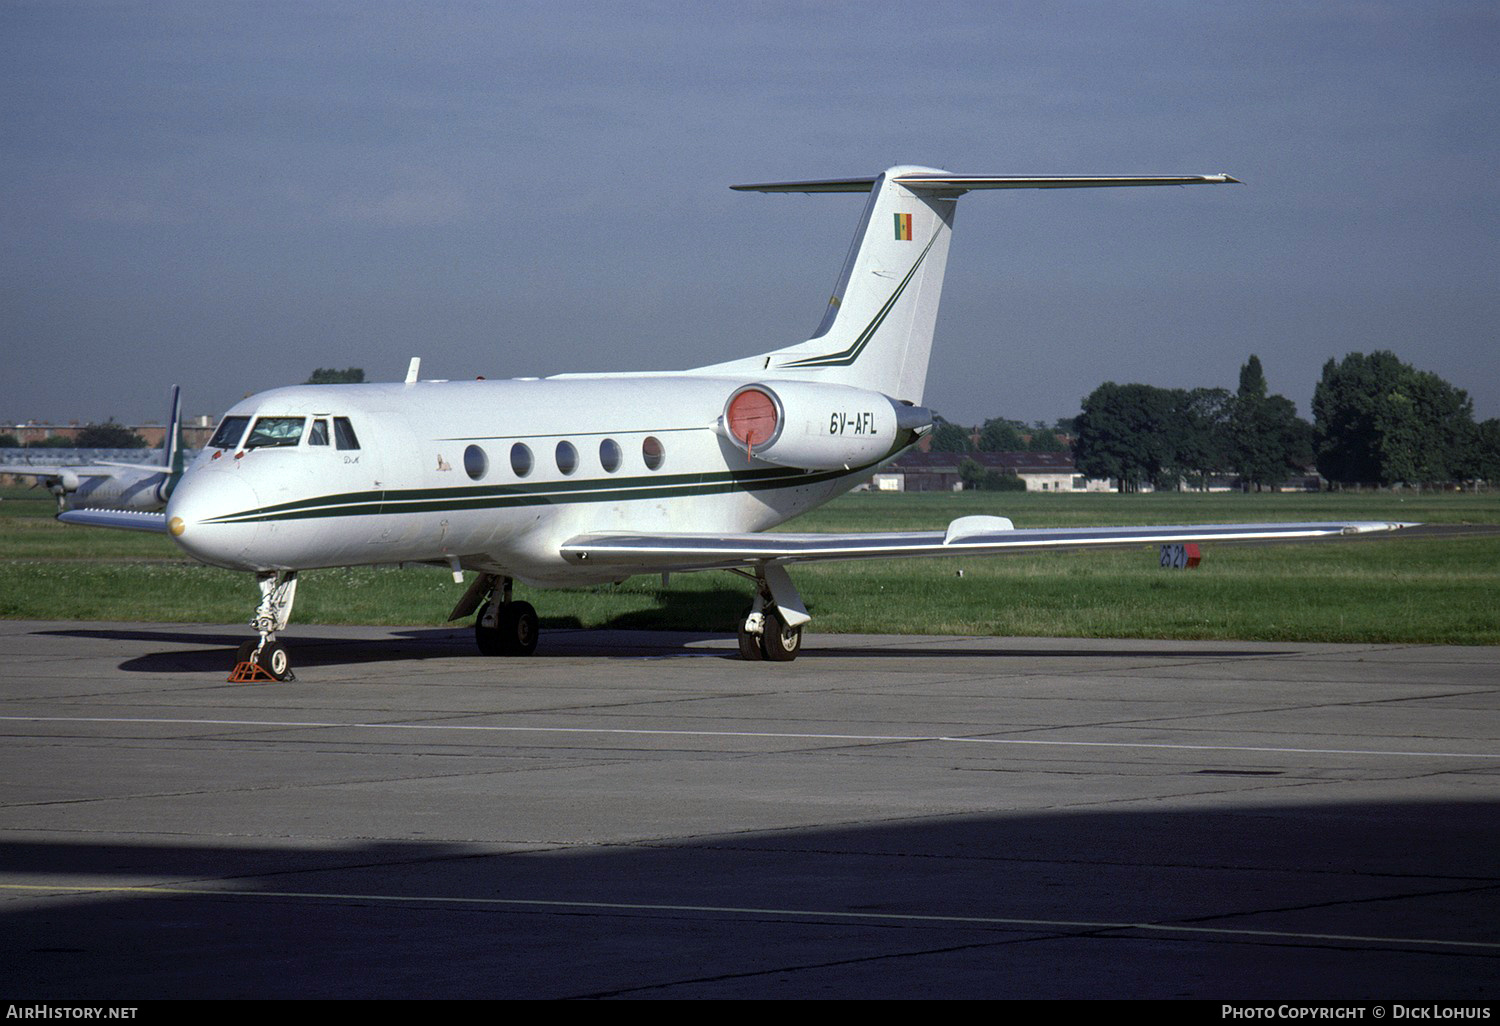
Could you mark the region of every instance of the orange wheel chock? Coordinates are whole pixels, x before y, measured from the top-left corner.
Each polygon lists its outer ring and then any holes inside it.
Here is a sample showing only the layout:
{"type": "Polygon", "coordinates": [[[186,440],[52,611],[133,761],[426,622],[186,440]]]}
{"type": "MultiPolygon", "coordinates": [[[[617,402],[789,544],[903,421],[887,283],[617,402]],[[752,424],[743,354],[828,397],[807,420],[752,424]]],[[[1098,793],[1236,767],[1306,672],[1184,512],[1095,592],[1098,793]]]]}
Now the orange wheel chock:
{"type": "Polygon", "coordinates": [[[257,663],[252,660],[248,660],[237,663],[226,682],[245,683],[277,683],[278,679],[257,663]]]}

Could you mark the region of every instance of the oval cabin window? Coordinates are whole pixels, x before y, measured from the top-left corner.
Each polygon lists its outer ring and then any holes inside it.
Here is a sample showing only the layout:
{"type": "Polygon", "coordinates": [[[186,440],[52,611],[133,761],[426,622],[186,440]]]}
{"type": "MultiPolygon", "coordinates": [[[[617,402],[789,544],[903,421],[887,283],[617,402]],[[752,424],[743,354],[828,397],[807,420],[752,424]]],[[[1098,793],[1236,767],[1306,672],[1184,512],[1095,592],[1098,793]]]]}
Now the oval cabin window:
{"type": "Polygon", "coordinates": [[[660,468],[664,461],[664,448],[660,440],[653,436],[648,436],[642,443],[642,454],[645,464],[649,469],[654,471],[660,468]]]}
{"type": "Polygon", "coordinates": [[[622,449],[615,440],[607,438],[600,443],[599,453],[601,465],[606,472],[613,473],[617,471],[622,462],[622,449]]]}
{"type": "Polygon", "coordinates": [[[531,472],[533,465],[533,457],[530,449],[523,443],[516,443],[511,447],[510,461],[513,472],[517,477],[526,477],[531,472]]]}
{"type": "Polygon", "coordinates": [[[471,479],[478,481],[484,477],[488,469],[488,458],[483,449],[476,445],[470,444],[464,451],[463,460],[465,471],[471,479]]]}

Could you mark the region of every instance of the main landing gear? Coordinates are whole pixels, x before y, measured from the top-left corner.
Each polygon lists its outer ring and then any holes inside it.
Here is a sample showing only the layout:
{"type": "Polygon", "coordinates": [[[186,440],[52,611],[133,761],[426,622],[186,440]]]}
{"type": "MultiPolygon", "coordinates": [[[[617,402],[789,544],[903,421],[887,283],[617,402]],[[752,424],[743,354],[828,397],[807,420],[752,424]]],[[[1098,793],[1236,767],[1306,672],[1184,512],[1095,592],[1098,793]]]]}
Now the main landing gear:
{"type": "Polygon", "coordinates": [[[478,610],[474,625],[476,644],[482,654],[489,656],[528,656],[534,653],[539,639],[539,621],[536,611],[530,603],[512,600],[512,578],[492,574],[482,574],[460,600],[448,618],[452,622],[478,610]]]}
{"type": "MultiPolygon", "coordinates": [[[[775,563],[759,568],[755,575],[756,594],[750,609],[738,626],[738,645],[741,658],[750,661],[788,662],[794,660],[800,651],[803,625],[810,620],[797,591],[785,569],[775,563]]],[[[742,571],[735,571],[747,577],[752,576],[742,571]]]]}
{"type": "MultiPolygon", "coordinates": [[[[741,570],[733,571],[756,582],[754,603],[739,624],[737,633],[740,656],[747,661],[792,662],[801,650],[802,626],[810,621],[801,598],[784,567],[768,563],[752,573],[741,570]]],[[[486,573],[476,579],[450,613],[449,622],[477,613],[474,623],[475,642],[481,653],[488,656],[527,656],[535,653],[540,627],[536,612],[530,603],[512,600],[512,578],[486,573]]]]}
{"type": "Polygon", "coordinates": [[[289,666],[289,657],[285,646],[275,640],[276,633],[287,626],[295,597],[297,578],[295,571],[257,573],[257,580],[261,593],[261,599],[250,625],[259,633],[259,640],[248,640],[240,645],[237,651],[235,667],[228,680],[232,682],[287,681],[296,680],[289,666]]]}
{"type": "MultiPolygon", "coordinates": [[[[759,566],[754,573],[733,570],[755,582],[755,600],[737,628],[739,654],[748,661],[790,662],[801,650],[802,628],[811,618],[784,567],[774,563],[759,566]]],[[[455,606],[448,620],[457,620],[477,612],[474,624],[475,641],[481,653],[490,656],[528,656],[535,652],[539,636],[539,619],[531,603],[512,600],[512,578],[482,573],[455,606]]],[[[294,681],[286,648],[276,638],[276,633],[287,626],[295,597],[297,578],[295,570],[257,573],[261,597],[251,626],[259,633],[259,640],[248,640],[239,646],[231,682],[294,681]]]]}

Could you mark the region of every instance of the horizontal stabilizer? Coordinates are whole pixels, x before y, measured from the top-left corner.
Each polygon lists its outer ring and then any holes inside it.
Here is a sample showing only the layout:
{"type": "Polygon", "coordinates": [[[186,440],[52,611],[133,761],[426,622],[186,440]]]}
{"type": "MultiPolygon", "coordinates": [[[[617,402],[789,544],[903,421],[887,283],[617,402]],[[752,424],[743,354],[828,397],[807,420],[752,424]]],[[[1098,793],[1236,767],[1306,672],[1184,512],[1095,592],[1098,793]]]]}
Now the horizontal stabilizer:
{"type": "Polygon", "coordinates": [[[865,176],[856,178],[810,181],[730,185],[731,189],[741,191],[804,193],[816,193],[869,192],[877,180],[878,176],[865,176]]]}
{"type": "Polygon", "coordinates": [[[1392,522],[1210,524],[1175,526],[1104,527],[1056,529],[1008,529],[996,524],[992,530],[968,530],[972,525],[955,523],[957,530],[926,532],[893,532],[854,534],[808,534],[786,533],[721,535],[693,534],[594,534],[572,538],[561,546],[561,553],[570,563],[634,568],[639,571],[707,569],[760,564],[882,558],[996,554],[1014,552],[1216,541],[1306,540],[1394,530],[1416,525],[1392,522]]]}
{"type": "MultiPolygon", "coordinates": [[[[1216,184],[1240,184],[1238,180],[1227,174],[1175,176],[1009,176],[956,174],[945,172],[908,172],[892,175],[891,180],[912,191],[927,191],[957,194],[973,190],[1040,188],[1093,188],[1216,184]]],[[[774,193],[808,193],[869,192],[879,176],[840,179],[734,185],[735,190],[774,193]]]]}

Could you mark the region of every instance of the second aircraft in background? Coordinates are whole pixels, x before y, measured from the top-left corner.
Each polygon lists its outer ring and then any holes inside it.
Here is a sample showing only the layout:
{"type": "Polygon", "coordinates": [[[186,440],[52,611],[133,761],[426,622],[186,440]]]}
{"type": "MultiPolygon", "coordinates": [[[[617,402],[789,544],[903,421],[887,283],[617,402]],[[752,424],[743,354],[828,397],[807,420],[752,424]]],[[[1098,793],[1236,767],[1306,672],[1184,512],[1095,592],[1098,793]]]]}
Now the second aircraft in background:
{"type": "Polygon", "coordinates": [[[159,459],[153,462],[103,461],[91,464],[0,463],[0,474],[32,478],[56,497],[59,511],[112,509],[153,512],[164,509],[172,491],[183,472],[185,456],[182,443],[180,386],[172,386],[170,414],[159,459]]]}

